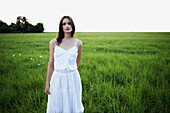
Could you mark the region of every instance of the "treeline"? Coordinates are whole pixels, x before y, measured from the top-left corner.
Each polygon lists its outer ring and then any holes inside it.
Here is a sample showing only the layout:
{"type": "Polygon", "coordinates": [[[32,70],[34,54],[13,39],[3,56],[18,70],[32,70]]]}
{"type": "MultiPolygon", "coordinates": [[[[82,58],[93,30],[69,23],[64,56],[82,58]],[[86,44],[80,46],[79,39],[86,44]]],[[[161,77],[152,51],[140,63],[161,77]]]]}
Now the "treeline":
{"type": "Polygon", "coordinates": [[[1,20],[0,21],[0,33],[40,33],[44,31],[43,23],[37,23],[37,25],[33,25],[27,21],[26,17],[20,16],[18,16],[16,20],[16,23],[12,23],[9,25],[8,25],[4,22],[1,20]]]}

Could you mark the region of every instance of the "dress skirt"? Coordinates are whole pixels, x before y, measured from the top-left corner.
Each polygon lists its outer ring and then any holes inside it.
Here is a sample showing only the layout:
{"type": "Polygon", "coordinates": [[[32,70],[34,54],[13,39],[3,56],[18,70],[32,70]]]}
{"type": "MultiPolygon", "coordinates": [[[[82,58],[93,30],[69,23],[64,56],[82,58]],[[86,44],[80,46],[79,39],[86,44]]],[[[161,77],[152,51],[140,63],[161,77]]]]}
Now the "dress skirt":
{"type": "Polygon", "coordinates": [[[82,86],[81,82],[80,75],[77,69],[71,71],[65,72],[58,70],[54,70],[54,71],[51,78],[50,82],[50,86],[49,90],[51,94],[48,95],[47,109],[47,113],[82,113],[84,112],[84,108],[82,102],[82,86]]]}

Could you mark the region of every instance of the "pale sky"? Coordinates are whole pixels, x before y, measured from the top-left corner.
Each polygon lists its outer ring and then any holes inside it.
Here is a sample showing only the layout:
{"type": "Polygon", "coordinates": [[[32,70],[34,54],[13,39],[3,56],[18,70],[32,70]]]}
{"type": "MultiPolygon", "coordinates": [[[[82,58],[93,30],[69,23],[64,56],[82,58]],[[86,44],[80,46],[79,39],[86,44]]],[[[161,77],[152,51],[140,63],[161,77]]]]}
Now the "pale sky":
{"type": "Polygon", "coordinates": [[[170,17],[169,15],[170,9],[168,0],[24,0],[1,0],[0,13],[0,20],[4,21],[10,26],[11,22],[15,23],[18,16],[25,16],[31,24],[35,25],[40,22],[44,24],[44,28],[45,28],[44,32],[58,32],[59,25],[59,21],[60,21],[62,17],[66,15],[71,17],[75,23],[76,32],[134,32],[170,32],[170,17]]]}

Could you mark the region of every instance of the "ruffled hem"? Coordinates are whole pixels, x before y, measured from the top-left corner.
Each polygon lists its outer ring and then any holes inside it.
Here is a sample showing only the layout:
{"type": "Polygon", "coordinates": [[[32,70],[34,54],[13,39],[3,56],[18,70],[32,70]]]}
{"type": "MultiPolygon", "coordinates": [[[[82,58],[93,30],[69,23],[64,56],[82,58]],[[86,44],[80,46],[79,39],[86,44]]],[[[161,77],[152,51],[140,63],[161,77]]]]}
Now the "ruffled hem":
{"type": "Polygon", "coordinates": [[[52,93],[49,95],[48,96],[47,111],[47,113],[82,113],[84,112],[84,108],[81,101],[81,96],[77,88],[76,92],[75,90],[66,90],[56,91],[52,93]]]}
{"type": "Polygon", "coordinates": [[[47,112],[48,113],[83,113],[84,111],[84,109],[81,98],[82,93],[82,89],[81,82],[80,80],[78,71],[74,71],[73,73],[70,73],[66,75],[65,74],[57,73],[58,72],[53,73],[52,78],[50,84],[50,95],[48,95],[47,112]]]}

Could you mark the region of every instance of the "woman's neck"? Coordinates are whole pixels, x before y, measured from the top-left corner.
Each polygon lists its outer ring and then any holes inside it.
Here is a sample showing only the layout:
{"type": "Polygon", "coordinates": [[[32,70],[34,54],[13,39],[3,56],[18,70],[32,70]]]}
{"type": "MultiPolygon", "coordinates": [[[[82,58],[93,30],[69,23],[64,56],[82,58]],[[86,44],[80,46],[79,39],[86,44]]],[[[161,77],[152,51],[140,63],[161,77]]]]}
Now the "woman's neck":
{"type": "Polygon", "coordinates": [[[72,38],[71,35],[71,33],[65,33],[64,36],[65,39],[69,39],[72,38]]]}

